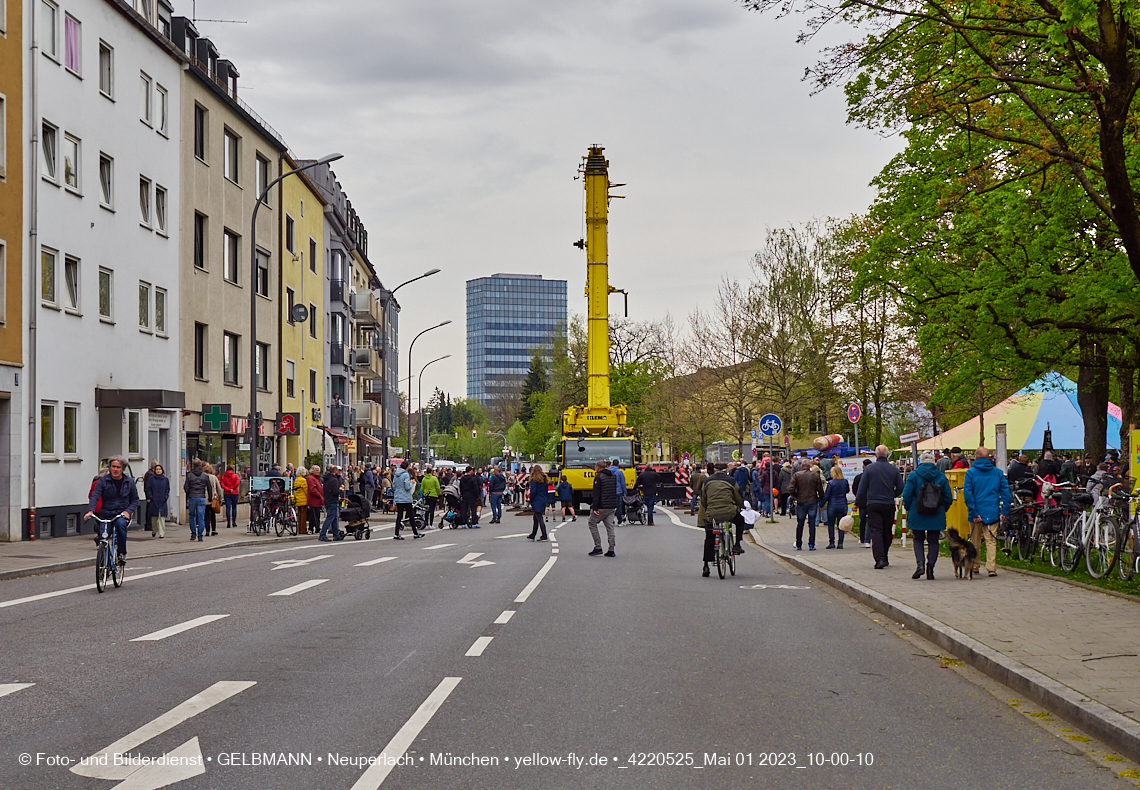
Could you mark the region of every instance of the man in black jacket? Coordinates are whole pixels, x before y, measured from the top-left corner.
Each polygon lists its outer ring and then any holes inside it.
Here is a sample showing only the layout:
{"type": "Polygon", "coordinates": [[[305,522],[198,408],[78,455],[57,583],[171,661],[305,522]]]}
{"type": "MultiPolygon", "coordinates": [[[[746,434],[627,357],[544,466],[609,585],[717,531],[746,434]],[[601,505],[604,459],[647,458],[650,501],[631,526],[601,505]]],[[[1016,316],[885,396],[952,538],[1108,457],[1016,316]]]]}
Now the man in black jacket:
{"type": "Polygon", "coordinates": [[[473,467],[469,467],[459,481],[459,489],[461,504],[461,524],[475,529],[479,528],[478,519],[478,512],[482,495],[482,480],[473,467]]]}
{"type": "Polygon", "coordinates": [[[634,488],[641,490],[647,513],[647,525],[654,525],[654,509],[660,477],[650,466],[646,465],[636,479],[634,488]]]}
{"type": "Polygon", "coordinates": [[[600,459],[595,465],[591,510],[588,526],[595,545],[589,556],[597,556],[603,554],[598,526],[599,522],[603,523],[606,529],[608,541],[608,550],[605,554],[606,557],[615,557],[615,529],[614,518],[618,503],[617,482],[615,474],[610,470],[606,461],[600,459]]]}
{"type": "Polygon", "coordinates": [[[333,465],[326,468],[326,473],[322,481],[323,496],[326,509],[326,516],[320,532],[318,540],[325,542],[329,542],[328,532],[331,526],[333,535],[331,540],[342,540],[344,536],[339,529],[340,495],[342,488],[342,480],[337,466],[333,465]]]}
{"type": "Polygon", "coordinates": [[[890,450],[884,445],[879,445],[876,449],[876,462],[864,468],[856,498],[861,522],[866,521],[870,534],[876,569],[883,569],[889,565],[888,554],[893,538],[893,529],[896,511],[895,498],[901,495],[903,487],[902,473],[888,459],[890,450]]]}

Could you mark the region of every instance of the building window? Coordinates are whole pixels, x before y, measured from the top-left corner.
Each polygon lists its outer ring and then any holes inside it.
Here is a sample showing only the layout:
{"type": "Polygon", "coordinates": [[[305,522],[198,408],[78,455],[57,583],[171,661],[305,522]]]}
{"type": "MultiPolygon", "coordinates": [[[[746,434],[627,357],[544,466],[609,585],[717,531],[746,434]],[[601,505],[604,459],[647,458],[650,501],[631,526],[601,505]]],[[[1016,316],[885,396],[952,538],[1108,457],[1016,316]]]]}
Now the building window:
{"type": "Polygon", "coordinates": [[[79,455],[78,440],[79,404],[65,404],[63,411],[63,453],[65,457],[73,458],[79,455]]]}
{"type": "Polygon", "coordinates": [[[56,452],[55,431],[56,407],[55,403],[43,402],[41,406],[41,419],[40,450],[43,457],[54,457],[56,452]]]}
{"type": "Polygon", "coordinates": [[[109,320],[113,318],[113,274],[109,269],[100,268],[98,277],[99,299],[99,314],[101,318],[109,320]]]}
{"type": "Polygon", "coordinates": [[[269,168],[270,164],[268,160],[259,155],[256,158],[257,189],[259,197],[264,194],[263,204],[268,206],[270,202],[268,193],[265,192],[269,182],[269,168]]]}
{"type": "Polygon", "coordinates": [[[337,343],[342,343],[344,339],[343,326],[343,316],[334,311],[331,315],[330,338],[330,342],[337,343]]]}
{"type": "Polygon", "coordinates": [[[140,73],[140,119],[149,125],[152,123],[152,79],[145,73],[140,73]]]}
{"type": "Polygon", "coordinates": [[[270,293],[269,286],[270,277],[269,256],[265,253],[258,250],[256,257],[257,268],[255,285],[257,294],[268,298],[270,293]]]}
{"type": "Polygon", "coordinates": [[[140,204],[140,223],[145,226],[150,227],[151,219],[151,183],[149,179],[140,177],[139,194],[140,204]]]}
{"type": "Polygon", "coordinates": [[[258,389],[267,391],[269,382],[268,379],[269,345],[262,343],[257,343],[255,358],[257,378],[256,385],[258,389]]]}
{"type": "Polygon", "coordinates": [[[309,308],[309,332],[311,337],[315,339],[318,337],[317,326],[317,319],[318,315],[314,304],[310,303],[309,308]]]}
{"type": "Polygon", "coordinates": [[[101,153],[99,161],[100,193],[101,204],[108,208],[113,208],[113,159],[105,154],[101,153]]]}
{"type": "Polygon", "coordinates": [[[128,435],[127,445],[128,457],[133,458],[139,458],[142,456],[141,445],[141,428],[140,423],[141,413],[137,411],[127,411],[128,435]]]}
{"type": "Polygon", "coordinates": [[[285,225],[285,243],[286,249],[296,257],[295,252],[295,223],[292,217],[287,215],[285,225]]]}
{"type": "Polygon", "coordinates": [[[154,327],[157,334],[164,336],[166,335],[165,306],[166,308],[166,290],[159,288],[155,288],[155,294],[154,327]]]}
{"type": "Polygon", "coordinates": [[[207,252],[207,218],[203,215],[199,213],[195,213],[194,220],[194,264],[195,268],[205,271],[207,267],[206,250],[207,252]]]}
{"type": "Polygon", "coordinates": [[[101,93],[108,98],[113,98],[114,66],[114,52],[113,48],[104,42],[100,41],[99,48],[99,88],[101,93]]]}
{"type": "Polygon", "coordinates": [[[317,379],[317,371],[310,368],[309,375],[309,402],[314,404],[318,403],[317,388],[318,390],[317,379]]]}
{"type": "Polygon", "coordinates": [[[286,287],[286,320],[288,324],[292,325],[296,324],[293,318],[293,310],[295,302],[295,293],[294,289],[286,287]]]}
{"type": "Polygon", "coordinates": [[[58,129],[45,121],[42,125],[42,174],[47,180],[57,181],[58,129]]]}
{"type": "Polygon", "coordinates": [[[156,22],[154,11],[155,5],[154,0],[139,0],[138,9],[141,15],[145,18],[147,22],[154,26],[156,22]]]}
{"type": "Polygon", "coordinates": [[[65,135],[64,146],[64,185],[76,191],[80,189],[79,175],[80,171],[80,141],[70,135],[65,135]]]}
{"type": "Polygon", "coordinates": [[[235,183],[239,183],[239,138],[233,133],[227,129],[224,133],[224,174],[226,178],[235,183]]]}
{"type": "Polygon", "coordinates": [[[167,90],[161,86],[156,84],[156,111],[155,126],[156,130],[165,135],[167,132],[169,102],[167,90]]]}
{"type": "Polygon", "coordinates": [[[201,380],[206,380],[208,337],[207,325],[199,323],[195,323],[194,328],[194,374],[196,379],[201,380]]]}
{"type": "Polygon", "coordinates": [[[196,103],[194,110],[194,153],[197,158],[204,162],[206,162],[208,118],[207,110],[196,103]]]}
{"type": "Polygon", "coordinates": [[[79,21],[69,15],[65,15],[64,35],[65,51],[65,67],[77,75],[81,74],[81,25],[79,21]]]}
{"type": "Polygon", "coordinates": [[[239,355],[239,336],[226,332],[223,338],[223,365],[224,381],[228,384],[237,385],[239,381],[238,377],[239,355]]]}
{"type": "Polygon", "coordinates": [[[74,311],[79,311],[79,259],[69,256],[65,258],[65,278],[64,307],[69,310],[74,311]]]}
{"type": "Polygon", "coordinates": [[[239,237],[226,229],[224,232],[224,250],[223,273],[224,278],[231,283],[237,284],[240,269],[239,264],[239,256],[240,250],[239,237]]]}
{"type": "Polygon", "coordinates": [[[285,374],[285,391],[286,397],[291,398],[295,398],[295,363],[291,360],[287,360],[285,374]]]}
{"type": "Polygon", "coordinates": [[[309,267],[311,272],[315,274],[317,273],[317,244],[314,239],[310,238],[309,243],[309,267]]]}
{"type": "Polygon", "coordinates": [[[58,301],[56,288],[57,262],[57,255],[55,251],[44,248],[41,251],[41,299],[45,304],[56,305],[58,301]]]}
{"type": "Polygon", "coordinates": [[[44,54],[58,61],[58,45],[59,31],[58,26],[59,10],[58,6],[47,0],[41,0],[41,48],[44,54]]]}
{"type": "Polygon", "coordinates": [[[155,229],[160,233],[165,235],[166,231],[167,189],[156,185],[155,190],[155,229]]]}
{"type": "Polygon", "coordinates": [[[139,325],[140,329],[149,331],[150,325],[150,299],[151,289],[150,284],[140,281],[139,286],[139,325]]]}

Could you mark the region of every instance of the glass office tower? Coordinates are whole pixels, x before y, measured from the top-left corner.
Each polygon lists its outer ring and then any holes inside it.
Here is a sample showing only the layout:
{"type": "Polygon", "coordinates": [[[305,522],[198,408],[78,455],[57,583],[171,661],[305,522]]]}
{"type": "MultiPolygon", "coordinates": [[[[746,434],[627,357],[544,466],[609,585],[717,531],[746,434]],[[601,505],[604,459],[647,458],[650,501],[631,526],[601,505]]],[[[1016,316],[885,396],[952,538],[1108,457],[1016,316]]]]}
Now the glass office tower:
{"type": "Polygon", "coordinates": [[[567,319],[567,282],[563,280],[544,280],[541,275],[495,274],[491,276],[467,281],[467,396],[487,406],[499,393],[514,391],[525,377],[533,354],[539,352],[549,359],[554,333],[565,326],[567,319]]]}

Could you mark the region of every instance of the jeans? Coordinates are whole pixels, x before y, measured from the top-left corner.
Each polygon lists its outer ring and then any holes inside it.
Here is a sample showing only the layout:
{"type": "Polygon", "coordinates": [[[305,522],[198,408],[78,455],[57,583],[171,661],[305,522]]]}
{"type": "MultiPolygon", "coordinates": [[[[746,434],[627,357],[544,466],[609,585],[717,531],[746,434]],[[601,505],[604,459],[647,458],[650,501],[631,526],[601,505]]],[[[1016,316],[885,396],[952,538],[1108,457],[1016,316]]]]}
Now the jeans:
{"type": "Polygon", "coordinates": [[[375,486],[371,485],[363,484],[361,488],[361,494],[363,502],[366,504],[370,511],[372,507],[373,496],[375,491],[375,486]]]}
{"type": "MultiPolygon", "coordinates": [[[[129,524],[129,520],[117,515],[111,525],[115,529],[116,551],[118,555],[125,555],[127,552],[126,548],[127,542],[127,529],[129,524]]],[[[96,529],[100,535],[107,535],[103,531],[107,525],[96,522],[96,529]]],[[[105,517],[100,515],[101,519],[105,517]]]]}
{"type": "Polygon", "coordinates": [[[189,521],[192,539],[201,537],[205,527],[205,515],[206,501],[204,497],[192,497],[188,499],[189,517],[189,521]]]}
{"type": "Polygon", "coordinates": [[[847,514],[847,507],[846,503],[835,502],[827,504],[827,522],[828,528],[829,544],[834,545],[836,541],[835,533],[838,532],[838,546],[842,546],[844,541],[845,533],[838,528],[839,521],[847,514]]]}
{"type": "Polygon", "coordinates": [[[623,515],[623,497],[626,492],[624,488],[618,491],[617,507],[616,507],[614,516],[617,523],[621,523],[623,515]]]}
{"type": "Polygon", "coordinates": [[[699,495],[695,492],[691,500],[690,515],[695,515],[698,508],[699,495]]]}
{"type": "Polygon", "coordinates": [[[334,539],[340,539],[339,522],[339,508],[335,506],[329,506],[319,535],[322,540],[327,539],[327,533],[331,525],[334,539]]]}
{"type": "Polygon", "coordinates": [[[595,548],[601,548],[601,542],[598,524],[603,523],[606,530],[609,550],[614,550],[615,546],[615,541],[614,518],[615,510],[607,509],[595,511],[592,510],[588,521],[588,526],[593,539],[595,548]]]}
{"type": "Polygon", "coordinates": [[[809,548],[814,548],[816,536],[816,528],[818,513],[818,502],[811,502],[809,503],[797,503],[796,508],[797,523],[796,534],[796,548],[802,548],[802,538],[805,519],[807,519],[809,528],[809,536],[808,540],[809,548]]]}
{"type": "Polygon", "coordinates": [[[502,516],[502,501],[503,497],[501,493],[494,493],[489,495],[491,512],[492,512],[492,519],[496,521],[500,521],[502,516]]]}
{"type": "Polygon", "coordinates": [[[913,544],[918,570],[933,570],[939,554],[940,530],[912,530],[913,544]],[[924,566],[924,540],[927,544],[926,554],[924,566]]]}
{"type": "Polygon", "coordinates": [[[239,496],[236,494],[230,494],[228,493],[224,495],[225,519],[228,527],[236,525],[237,519],[237,509],[239,496]]]}
{"type": "Polygon", "coordinates": [[[656,501],[656,494],[646,494],[643,498],[647,514],[647,520],[648,524],[653,524],[654,514],[654,508],[656,501]]]}
{"type": "Polygon", "coordinates": [[[762,492],[757,495],[758,505],[758,509],[762,514],[766,516],[770,515],[769,511],[770,505],[770,494],[762,492]]]}

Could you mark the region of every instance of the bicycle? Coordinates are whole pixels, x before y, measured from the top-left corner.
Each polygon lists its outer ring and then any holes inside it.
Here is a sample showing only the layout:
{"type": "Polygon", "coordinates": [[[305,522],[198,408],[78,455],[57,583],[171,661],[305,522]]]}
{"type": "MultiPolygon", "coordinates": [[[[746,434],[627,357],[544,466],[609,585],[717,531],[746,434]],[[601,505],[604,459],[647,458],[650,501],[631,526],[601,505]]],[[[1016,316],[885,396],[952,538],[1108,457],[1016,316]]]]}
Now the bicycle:
{"type": "Polygon", "coordinates": [[[1105,513],[1110,500],[1103,496],[1094,504],[1093,494],[1077,493],[1072,496],[1072,505],[1066,505],[1066,514],[1060,546],[1060,557],[1061,567],[1068,572],[1074,571],[1083,554],[1086,568],[1092,578],[1100,578],[1112,572],[1116,560],[1118,524],[1105,513]]]}
{"type": "Polygon", "coordinates": [[[735,556],[733,549],[732,535],[730,529],[714,519],[711,520],[714,539],[714,558],[717,565],[718,576],[722,579],[726,579],[726,570],[735,576],[735,556]]]}
{"type": "Polygon", "coordinates": [[[117,536],[114,524],[117,518],[103,519],[93,515],[92,519],[104,526],[98,530],[101,536],[97,543],[96,566],[96,588],[99,593],[104,592],[108,578],[111,579],[115,588],[121,587],[125,578],[125,564],[119,564],[117,557],[117,536]],[[107,537],[102,537],[105,531],[107,537]]]}

